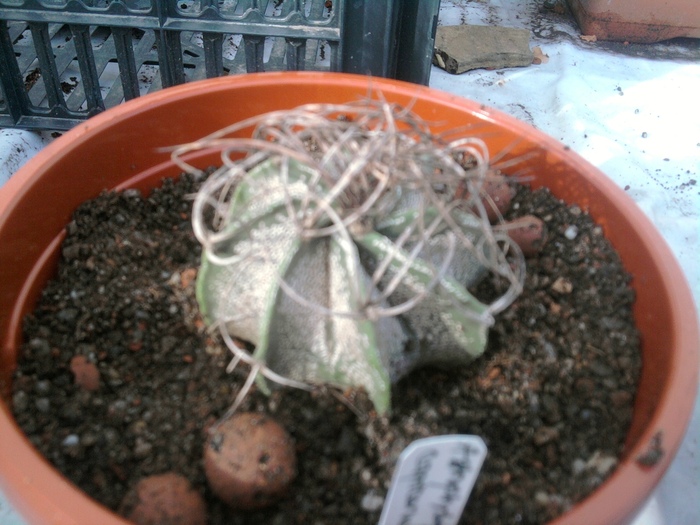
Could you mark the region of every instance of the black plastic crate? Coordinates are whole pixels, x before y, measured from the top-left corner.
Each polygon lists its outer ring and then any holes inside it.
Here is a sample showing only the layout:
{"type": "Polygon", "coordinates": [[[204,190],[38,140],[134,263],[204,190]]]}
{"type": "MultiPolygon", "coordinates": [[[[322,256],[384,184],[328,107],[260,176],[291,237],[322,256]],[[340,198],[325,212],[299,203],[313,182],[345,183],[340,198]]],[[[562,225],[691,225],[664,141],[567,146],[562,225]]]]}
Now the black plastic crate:
{"type": "Polygon", "coordinates": [[[152,91],[193,80],[249,72],[291,70],[340,71],[395,78],[422,84],[428,84],[440,0],[43,0],[0,0],[0,127],[64,130],[107,108],[152,91]]]}

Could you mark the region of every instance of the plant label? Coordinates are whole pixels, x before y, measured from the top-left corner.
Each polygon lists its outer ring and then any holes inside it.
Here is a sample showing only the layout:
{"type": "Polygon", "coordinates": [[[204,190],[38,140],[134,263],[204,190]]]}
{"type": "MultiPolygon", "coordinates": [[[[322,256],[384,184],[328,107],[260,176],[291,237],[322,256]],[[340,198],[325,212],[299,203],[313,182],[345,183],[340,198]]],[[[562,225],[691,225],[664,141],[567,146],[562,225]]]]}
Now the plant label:
{"type": "Polygon", "coordinates": [[[410,445],[400,455],[380,520],[378,525],[455,525],[459,520],[487,453],[486,445],[480,437],[471,435],[446,435],[417,440],[410,445]]]}

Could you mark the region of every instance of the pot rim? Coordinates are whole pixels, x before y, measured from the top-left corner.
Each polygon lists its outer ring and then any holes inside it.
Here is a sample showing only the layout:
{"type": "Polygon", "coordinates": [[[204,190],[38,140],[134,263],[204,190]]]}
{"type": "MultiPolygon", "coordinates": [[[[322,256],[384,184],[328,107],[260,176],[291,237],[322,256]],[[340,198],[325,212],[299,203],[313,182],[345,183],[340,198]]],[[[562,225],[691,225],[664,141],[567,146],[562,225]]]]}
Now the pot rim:
{"type": "MultiPolygon", "coordinates": [[[[651,255],[653,264],[664,269],[660,277],[671,311],[669,316],[674,326],[676,357],[669,370],[668,387],[658,399],[649,422],[615,472],[595,491],[551,524],[622,523],[629,519],[648,497],[661,479],[681,443],[690,418],[698,383],[698,343],[700,339],[697,314],[688,284],[678,263],[660,233],[626,193],[611,180],[577,154],[542,132],[506,114],[473,101],[431,88],[394,80],[339,73],[303,72],[272,72],[230,76],[193,82],[162,90],[121,104],[80,124],[44,148],[12,177],[0,191],[0,229],[21,200],[41,183],[41,176],[55,166],[61,156],[78,149],[94,135],[154,107],[184,102],[200,93],[234,90],[240,87],[256,88],[277,84],[288,89],[292,86],[321,86],[325,89],[353,86],[360,92],[367,91],[368,84],[389,98],[394,95],[434,102],[456,111],[474,113],[487,122],[496,123],[514,134],[531,136],[546,150],[556,151],[575,171],[584,175],[594,189],[614,202],[637,231],[644,234],[644,247],[651,255]],[[648,468],[634,460],[650,446],[659,431],[663,432],[663,447],[666,452],[655,466],[648,468]],[[677,414],[683,414],[684,419],[679,427],[677,414]]],[[[79,524],[64,508],[74,511],[76,506],[88,504],[96,508],[81,515],[81,519],[94,516],[89,522],[123,525],[127,522],[87,496],[69,482],[36,451],[15,423],[7,404],[3,401],[0,405],[0,425],[3,445],[0,449],[0,486],[23,514],[39,523],[79,524]],[[47,471],[47,478],[40,478],[35,472],[47,471]],[[19,496],[26,488],[30,494],[19,496]]],[[[7,367],[19,336],[16,329],[0,335],[3,339],[3,357],[0,364],[7,367]]],[[[19,314],[6,321],[6,313],[0,313],[0,330],[18,321],[19,314]]]]}

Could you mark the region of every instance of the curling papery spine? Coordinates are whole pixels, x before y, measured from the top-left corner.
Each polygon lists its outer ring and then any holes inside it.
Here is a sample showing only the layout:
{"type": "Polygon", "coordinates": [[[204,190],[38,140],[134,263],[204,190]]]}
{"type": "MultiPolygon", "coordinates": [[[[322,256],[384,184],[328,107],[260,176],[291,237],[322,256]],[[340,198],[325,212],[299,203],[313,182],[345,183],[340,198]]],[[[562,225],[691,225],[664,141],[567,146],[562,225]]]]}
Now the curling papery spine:
{"type": "Polygon", "coordinates": [[[251,119],[174,150],[173,156],[180,166],[188,166],[183,157],[199,149],[221,149],[223,165],[202,186],[193,206],[193,229],[204,250],[197,295],[209,322],[225,328],[227,344],[238,336],[235,315],[225,309],[234,302],[226,295],[240,290],[258,306],[237,316],[246,319],[249,342],[257,345],[252,362],[233,349],[235,363],[248,362],[254,374],[291,386],[327,383],[342,387],[364,387],[381,412],[389,409],[387,377],[394,381],[419,365],[469,362],[483,352],[493,316],[508,306],[520,292],[524,273],[522,254],[501,234],[494,233],[478,196],[488,175],[490,153],[484,140],[477,136],[463,137],[447,143],[431,134],[429,126],[408,110],[379,101],[370,100],[347,105],[308,105],[251,119]],[[488,271],[506,280],[508,290],[486,306],[466,291],[488,271]],[[336,253],[317,275],[309,275],[298,264],[336,253]],[[459,184],[468,188],[468,201],[454,200],[459,184]],[[226,137],[250,128],[254,131],[248,139],[226,137]],[[421,349],[417,352],[405,352],[406,345],[421,349]],[[274,250],[296,250],[284,256],[274,250]],[[360,348],[349,348],[346,338],[360,348]],[[430,326],[438,318],[441,326],[430,326]]]}

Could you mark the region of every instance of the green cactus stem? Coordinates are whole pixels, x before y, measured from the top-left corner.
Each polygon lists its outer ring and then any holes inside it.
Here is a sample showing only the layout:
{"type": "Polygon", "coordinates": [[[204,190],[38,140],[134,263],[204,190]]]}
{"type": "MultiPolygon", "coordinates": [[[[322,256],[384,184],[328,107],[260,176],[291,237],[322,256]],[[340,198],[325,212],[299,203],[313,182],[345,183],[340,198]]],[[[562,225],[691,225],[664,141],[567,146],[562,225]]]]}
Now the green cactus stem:
{"type": "Polygon", "coordinates": [[[236,359],[249,362],[262,390],[269,389],[265,377],[294,386],[323,384],[365,388],[379,414],[390,410],[391,385],[415,368],[428,365],[455,366],[468,363],[483,353],[494,314],[512,300],[522,287],[522,262],[506,237],[492,230],[477,198],[457,199],[458,188],[469,187],[468,195],[478,195],[488,168],[488,151],[477,137],[442,145],[415,115],[381,101],[339,106],[309,106],[259,117],[178,149],[173,156],[183,167],[186,153],[201,147],[220,147],[224,165],[205,182],[195,200],[193,226],[204,248],[197,281],[197,298],[206,322],[223,330],[236,359]],[[505,296],[492,305],[483,304],[467,291],[488,271],[503,276],[511,285],[505,296]],[[230,139],[227,135],[254,123],[253,139],[230,139]],[[256,347],[251,357],[235,344],[234,338],[252,343],[256,347]],[[469,168],[456,160],[469,158],[469,168]]]}

